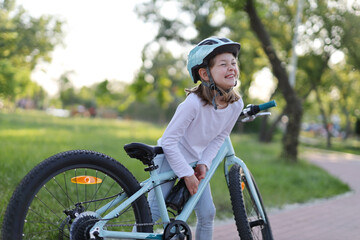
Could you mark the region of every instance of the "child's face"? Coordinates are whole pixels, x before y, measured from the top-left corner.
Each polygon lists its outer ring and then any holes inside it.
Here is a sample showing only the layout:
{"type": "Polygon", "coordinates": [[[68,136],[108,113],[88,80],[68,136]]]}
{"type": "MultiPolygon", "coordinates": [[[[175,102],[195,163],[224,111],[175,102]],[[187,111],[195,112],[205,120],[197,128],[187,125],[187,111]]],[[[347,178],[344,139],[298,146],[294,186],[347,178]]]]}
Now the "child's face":
{"type": "Polygon", "coordinates": [[[213,61],[211,65],[210,70],[212,76],[215,82],[215,84],[225,90],[232,88],[235,84],[238,79],[239,74],[239,70],[237,65],[237,61],[233,54],[229,53],[221,53],[223,54],[216,55],[212,61],[213,61]]]}

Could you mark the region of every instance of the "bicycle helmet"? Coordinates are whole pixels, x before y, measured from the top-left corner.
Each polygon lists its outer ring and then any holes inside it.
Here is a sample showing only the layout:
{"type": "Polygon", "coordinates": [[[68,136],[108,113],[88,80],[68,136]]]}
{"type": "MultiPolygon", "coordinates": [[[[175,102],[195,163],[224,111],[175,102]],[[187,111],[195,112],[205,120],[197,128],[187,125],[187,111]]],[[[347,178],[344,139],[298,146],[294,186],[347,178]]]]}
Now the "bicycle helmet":
{"type": "Polygon", "coordinates": [[[191,50],[188,56],[187,68],[192,79],[195,84],[201,79],[198,73],[198,69],[203,67],[208,69],[208,63],[210,59],[218,54],[228,52],[233,54],[237,59],[240,49],[240,44],[233,41],[227,38],[210,37],[202,41],[195,47],[191,50]]]}

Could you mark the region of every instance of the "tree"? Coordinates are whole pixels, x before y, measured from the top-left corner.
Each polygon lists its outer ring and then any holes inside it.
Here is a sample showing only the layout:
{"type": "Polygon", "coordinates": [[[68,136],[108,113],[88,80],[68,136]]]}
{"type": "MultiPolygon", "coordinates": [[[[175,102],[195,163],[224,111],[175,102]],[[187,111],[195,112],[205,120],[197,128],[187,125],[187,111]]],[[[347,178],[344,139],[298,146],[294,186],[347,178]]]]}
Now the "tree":
{"type": "Polygon", "coordinates": [[[235,9],[243,9],[248,15],[251,28],[261,43],[262,47],[270,62],[274,76],[278,79],[278,86],[284,97],[286,104],[284,112],[288,117],[288,121],[285,132],[283,136],[283,156],[291,161],[297,161],[297,153],[298,139],[300,132],[301,120],[303,113],[302,104],[296,93],[289,83],[287,72],[273,45],[269,34],[261,20],[256,10],[253,0],[245,0],[247,1],[242,1],[227,3],[235,9]]]}
{"type": "Polygon", "coordinates": [[[3,96],[10,96],[14,94],[15,83],[14,82],[14,78],[16,74],[16,70],[14,66],[13,66],[11,62],[5,59],[1,59],[3,60],[0,60],[0,97],[3,96]]]}
{"type": "Polygon", "coordinates": [[[18,86],[15,75],[19,72],[27,72],[29,75],[25,78],[30,79],[30,74],[38,62],[44,61],[47,62],[51,61],[51,53],[56,46],[61,43],[63,35],[62,28],[62,22],[50,16],[42,16],[38,18],[31,17],[22,7],[15,7],[15,0],[0,0],[0,64],[1,66],[0,79],[6,79],[6,81],[0,80],[0,95],[13,97],[15,93],[15,87],[18,86]]]}
{"type": "Polygon", "coordinates": [[[355,5],[355,1],[351,11],[346,11],[342,19],[340,19],[339,24],[343,23],[342,29],[341,42],[342,46],[344,46],[346,55],[347,55],[349,64],[358,70],[360,70],[360,52],[357,48],[360,43],[360,4],[355,5]]]}
{"type": "MultiPolygon", "coordinates": [[[[184,88],[188,85],[189,81],[185,76],[184,71],[186,64],[183,57],[178,58],[174,57],[160,42],[158,51],[151,51],[149,46],[146,46],[143,51],[143,65],[136,77],[134,82],[130,85],[130,89],[134,94],[137,100],[141,102],[149,101],[152,98],[156,99],[158,107],[164,110],[168,108],[171,103],[180,101],[178,99],[184,97],[184,88]]],[[[162,110],[158,120],[162,122],[166,121],[165,113],[162,110]]],[[[157,44],[156,42],[151,44],[157,44]]]]}
{"type": "Polygon", "coordinates": [[[356,135],[358,140],[360,140],[360,118],[358,118],[356,119],[355,130],[355,135],[356,135]]]}
{"type": "MultiPolygon", "coordinates": [[[[303,56],[299,65],[299,70],[297,76],[300,80],[293,92],[289,86],[287,79],[286,69],[283,67],[288,60],[290,53],[291,39],[287,38],[291,34],[283,34],[290,31],[294,28],[293,24],[295,5],[293,1],[256,1],[252,0],[240,1],[223,1],[234,11],[240,11],[243,9],[248,15],[251,28],[261,43],[272,67],[274,75],[278,78],[279,89],[282,93],[287,104],[283,113],[290,117],[283,140],[285,156],[290,156],[290,159],[295,159],[296,153],[294,147],[297,147],[297,139],[300,131],[301,117],[301,108],[308,95],[314,90],[321,112],[325,128],[328,132],[328,145],[331,146],[331,135],[328,128],[329,116],[336,105],[330,101],[328,107],[324,106],[321,89],[333,89],[332,91],[338,90],[341,85],[336,86],[337,81],[332,81],[324,77],[330,69],[329,62],[330,57],[337,51],[345,48],[341,41],[351,30],[346,28],[346,26],[352,26],[351,22],[355,22],[357,14],[351,14],[352,21],[348,21],[345,16],[349,13],[344,2],[340,1],[330,3],[326,1],[314,1],[305,3],[304,17],[301,25],[302,29],[299,46],[302,48],[303,56]],[[292,108],[293,112],[289,112],[292,108]]],[[[352,39],[349,46],[356,46],[354,40],[358,35],[355,29],[346,40],[352,39]]]]}
{"type": "MultiPolygon", "coordinates": [[[[306,21],[303,25],[311,27],[302,43],[303,45],[307,45],[307,53],[303,56],[299,62],[300,68],[305,72],[307,82],[310,82],[311,90],[315,92],[316,100],[318,104],[324,128],[327,134],[327,147],[331,148],[331,140],[332,134],[329,128],[331,125],[331,116],[334,111],[343,114],[346,119],[346,133],[345,138],[349,134],[351,126],[350,115],[351,103],[351,99],[357,96],[355,84],[353,71],[348,64],[353,64],[357,61],[352,61],[357,54],[352,52],[354,46],[359,39],[359,32],[356,25],[360,20],[359,14],[353,13],[346,8],[346,4],[343,1],[333,2],[331,7],[328,2],[318,1],[316,6],[313,7],[313,14],[306,21]],[[341,51],[347,53],[347,60],[342,62],[340,68],[345,71],[340,71],[339,67],[331,63],[330,58],[341,51]]],[[[306,85],[302,83],[302,88],[306,85]]]]}
{"type": "Polygon", "coordinates": [[[67,71],[62,74],[61,75],[58,80],[59,86],[59,97],[62,104],[62,108],[66,108],[66,106],[70,106],[76,103],[77,102],[77,98],[74,87],[70,79],[72,74],[75,72],[73,71],[67,71]]]}

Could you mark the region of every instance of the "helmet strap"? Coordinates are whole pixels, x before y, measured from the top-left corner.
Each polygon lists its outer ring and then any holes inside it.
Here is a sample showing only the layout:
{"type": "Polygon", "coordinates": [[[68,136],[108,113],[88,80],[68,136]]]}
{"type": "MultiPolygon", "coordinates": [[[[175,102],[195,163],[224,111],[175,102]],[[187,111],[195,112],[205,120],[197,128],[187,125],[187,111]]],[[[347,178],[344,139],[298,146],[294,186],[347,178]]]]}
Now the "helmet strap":
{"type": "Polygon", "coordinates": [[[206,71],[209,78],[209,82],[210,82],[208,85],[208,87],[212,90],[216,90],[217,87],[216,86],[210,71],[210,69],[208,65],[206,67],[206,71]]]}
{"type": "Polygon", "coordinates": [[[216,85],[214,80],[213,79],[212,75],[211,75],[209,66],[207,64],[206,69],[206,71],[209,78],[209,82],[202,81],[202,82],[204,85],[204,86],[208,87],[212,90],[216,90],[216,92],[212,99],[212,104],[215,110],[217,110],[217,105],[215,100],[217,96],[221,96],[223,95],[219,88],[216,85]]]}

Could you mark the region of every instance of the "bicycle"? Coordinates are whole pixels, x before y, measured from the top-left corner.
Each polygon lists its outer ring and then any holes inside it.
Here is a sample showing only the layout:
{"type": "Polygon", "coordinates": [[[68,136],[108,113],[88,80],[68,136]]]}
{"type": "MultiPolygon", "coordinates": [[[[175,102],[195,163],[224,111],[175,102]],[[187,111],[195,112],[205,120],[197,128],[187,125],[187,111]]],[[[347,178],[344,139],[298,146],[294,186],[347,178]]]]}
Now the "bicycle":
{"type": "MultiPolygon", "coordinates": [[[[257,186],[253,177],[243,161],[235,155],[231,140],[228,136],[219,151],[205,177],[200,183],[197,193],[189,198],[182,210],[174,219],[170,219],[160,185],[168,181],[173,181],[177,178],[173,171],[158,174],[153,160],[156,155],[163,154],[162,148],[158,146],[151,146],[141,143],[133,143],[125,145],[125,150],[130,157],[137,158],[146,166],[145,171],[149,172],[151,178],[139,183],[129,170],[116,160],[101,153],[84,150],[74,150],[57,154],[45,160],[32,169],[23,179],[14,192],[8,205],[4,218],[2,239],[66,239],[79,240],[92,239],[161,239],[168,240],[192,238],[191,231],[186,222],[200,197],[221,162],[225,159],[224,172],[229,189],[233,211],[238,232],[241,239],[273,239],[270,224],[257,186]],[[148,203],[145,194],[154,188],[160,210],[162,222],[153,223],[148,203]],[[153,233],[154,225],[159,225],[163,230],[159,233],[153,233]]],[[[241,114],[243,118],[255,118],[260,115],[271,114],[259,112],[277,105],[274,101],[258,105],[252,105],[245,108],[241,114]]]]}

